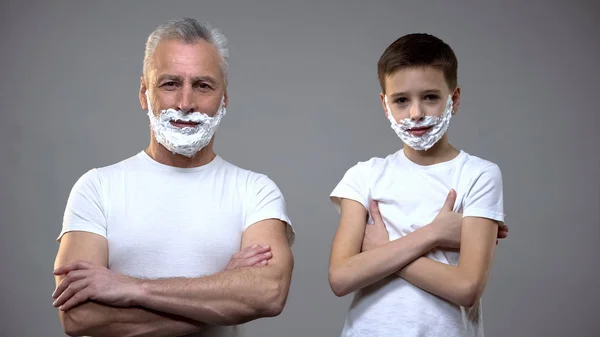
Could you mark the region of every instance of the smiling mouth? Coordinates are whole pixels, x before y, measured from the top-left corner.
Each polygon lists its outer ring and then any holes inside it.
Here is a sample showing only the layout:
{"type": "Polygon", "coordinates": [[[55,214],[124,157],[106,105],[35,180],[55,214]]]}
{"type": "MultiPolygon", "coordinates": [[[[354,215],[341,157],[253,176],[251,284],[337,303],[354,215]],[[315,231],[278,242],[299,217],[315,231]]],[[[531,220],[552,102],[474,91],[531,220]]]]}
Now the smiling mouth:
{"type": "Polygon", "coordinates": [[[408,132],[413,135],[417,136],[421,136],[425,134],[431,130],[432,126],[428,126],[424,127],[417,127],[409,129],[408,132]]]}
{"type": "Polygon", "coordinates": [[[178,127],[195,127],[199,125],[200,123],[189,121],[174,120],[170,121],[171,124],[178,127]]]}

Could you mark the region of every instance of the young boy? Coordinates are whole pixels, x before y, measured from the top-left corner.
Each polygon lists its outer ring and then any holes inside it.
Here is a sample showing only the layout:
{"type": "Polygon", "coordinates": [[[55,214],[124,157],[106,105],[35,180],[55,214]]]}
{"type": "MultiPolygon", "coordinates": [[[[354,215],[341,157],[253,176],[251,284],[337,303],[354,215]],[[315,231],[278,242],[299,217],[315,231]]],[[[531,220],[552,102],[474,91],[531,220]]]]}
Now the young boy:
{"type": "Polygon", "coordinates": [[[452,49],[439,38],[426,34],[411,34],[399,38],[386,49],[378,63],[378,73],[382,91],[380,95],[384,112],[392,127],[404,144],[402,149],[384,158],[374,158],[357,164],[348,170],[330,196],[340,214],[339,226],[333,241],[330,260],[329,279],[332,290],[338,296],[356,292],[344,324],[342,336],[378,337],[393,336],[483,336],[483,329],[480,298],[484,291],[498,238],[505,237],[502,176],[498,165],[453,147],[448,141],[446,132],[452,117],[456,114],[460,101],[460,89],[457,84],[457,59],[452,49]]]}

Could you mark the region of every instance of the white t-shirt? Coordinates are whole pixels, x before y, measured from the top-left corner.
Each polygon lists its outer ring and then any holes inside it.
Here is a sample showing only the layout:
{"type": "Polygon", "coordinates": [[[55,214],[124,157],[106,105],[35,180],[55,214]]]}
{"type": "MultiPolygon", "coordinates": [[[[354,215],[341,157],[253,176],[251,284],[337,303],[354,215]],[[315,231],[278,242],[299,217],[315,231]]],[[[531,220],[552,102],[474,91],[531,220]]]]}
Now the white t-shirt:
{"type": "MultiPolygon", "coordinates": [[[[274,182],[264,175],[240,168],[217,156],[208,164],[194,168],[179,168],[160,164],[143,152],[113,165],[90,170],[76,182],[69,196],[59,237],[70,231],[84,231],[98,234],[108,239],[109,269],[139,278],[200,277],[216,273],[224,269],[233,254],[240,250],[242,235],[245,229],[259,221],[270,218],[279,219],[287,223],[288,241],[292,246],[295,236],[286,212],[284,197],[274,182]]],[[[207,333],[193,336],[238,336],[239,327],[219,327],[207,333]]]]}
{"type": "MultiPolygon", "coordinates": [[[[378,201],[381,214],[392,241],[431,222],[437,215],[452,187],[458,192],[454,211],[462,212],[463,216],[482,217],[504,222],[502,175],[499,167],[493,163],[461,151],[459,155],[450,161],[428,166],[422,166],[410,161],[401,150],[384,158],[373,158],[365,162],[360,162],[348,170],[341,181],[332,192],[330,197],[339,213],[341,198],[351,199],[359,202],[368,210],[371,199],[378,201]]],[[[356,292],[344,324],[342,337],[384,337],[388,336],[419,337],[450,337],[483,336],[481,302],[470,308],[461,307],[425,291],[397,276],[393,275],[356,292]]],[[[442,263],[457,265],[459,254],[454,251],[436,249],[426,256],[442,263]]]]}

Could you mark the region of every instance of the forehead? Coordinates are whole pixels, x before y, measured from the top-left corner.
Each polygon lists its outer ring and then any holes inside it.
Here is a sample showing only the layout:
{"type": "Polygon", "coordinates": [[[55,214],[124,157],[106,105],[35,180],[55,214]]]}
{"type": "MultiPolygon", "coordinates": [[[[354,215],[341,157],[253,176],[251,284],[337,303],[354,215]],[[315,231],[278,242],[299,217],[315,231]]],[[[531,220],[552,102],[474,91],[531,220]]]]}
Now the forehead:
{"type": "Polygon", "coordinates": [[[441,90],[449,90],[442,70],[434,67],[427,66],[423,67],[411,67],[401,69],[385,77],[386,90],[389,94],[396,92],[408,92],[430,90],[434,89],[441,90]]]}
{"type": "Polygon", "coordinates": [[[153,67],[158,77],[162,74],[170,74],[184,77],[209,76],[221,79],[222,75],[220,65],[220,56],[216,47],[212,44],[206,41],[202,40],[192,43],[187,43],[176,40],[166,40],[160,42],[156,48],[153,57],[153,67]]]}

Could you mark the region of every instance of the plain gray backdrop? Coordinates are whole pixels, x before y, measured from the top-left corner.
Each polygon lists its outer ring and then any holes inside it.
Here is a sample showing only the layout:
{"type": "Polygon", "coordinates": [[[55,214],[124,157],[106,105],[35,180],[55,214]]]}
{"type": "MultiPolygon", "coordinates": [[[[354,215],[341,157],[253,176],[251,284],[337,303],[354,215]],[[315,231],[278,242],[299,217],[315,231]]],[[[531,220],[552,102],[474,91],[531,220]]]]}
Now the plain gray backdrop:
{"type": "Polygon", "coordinates": [[[272,1],[90,2],[3,1],[0,9],[1,53],[0,139],[1,295],[0,336],[63,336],[51,296],[54,286],[52,271],[65,203],[73,183],[88,169],[114,163],[145,149],[149,140],[148,119],[140,107],[137,95],[145,40],[151,31],[166,20],[186,16],[204,20],[221,29],[229,39],[231,51],[228,113],[217,134],[216,151],[234,164],[269,175],[283,191],[298,235],[293,249],[296,263],[289,299],[281,316],[249,323],[249,336],[338,336],[351,298],[335,298],[327,282],[329,247],[339,219],[327,197],[347,169],[358,162],[397,151],[402,144],[389,125],[379,104],[376,62],[389,43],[406,33],[425,32],[439,36],[452,46],[458,57],[462,104],[450,127],[450,141],[457,147],[497,163],[503,172],[509,238],[500,243],[483,301],[486,336],[599,336],[600,220],[599,104],[600,16],[598,1],[496,1],[483,4],[479,1],[272,1]]]}

